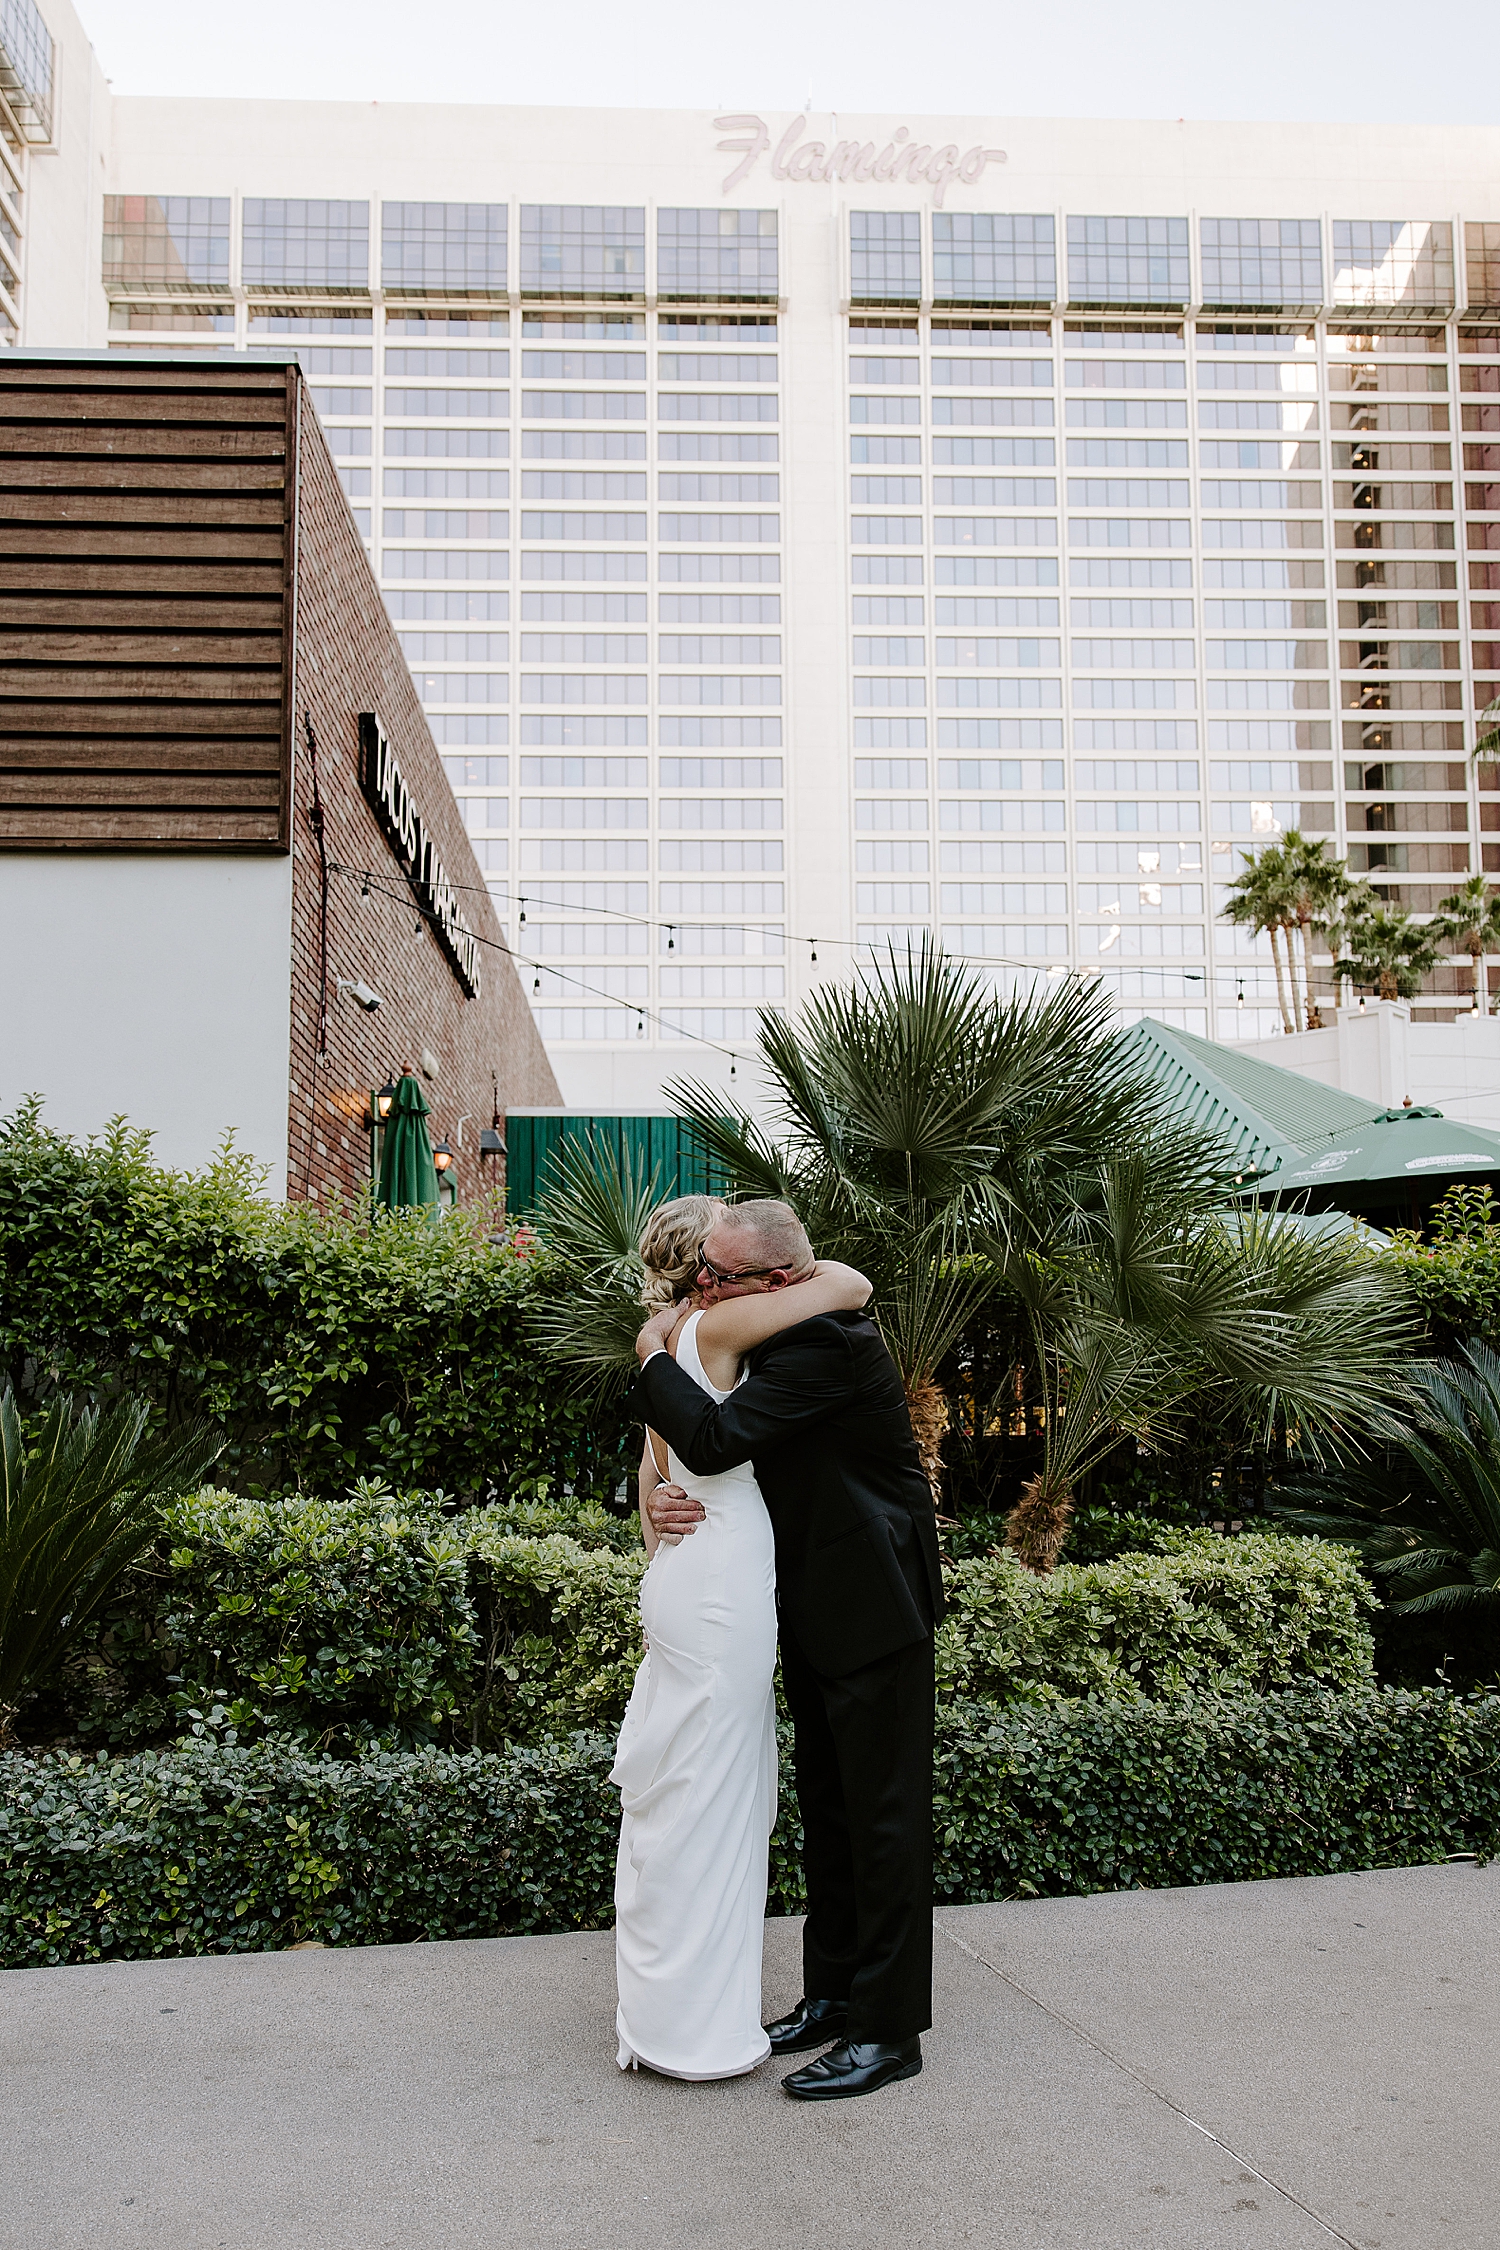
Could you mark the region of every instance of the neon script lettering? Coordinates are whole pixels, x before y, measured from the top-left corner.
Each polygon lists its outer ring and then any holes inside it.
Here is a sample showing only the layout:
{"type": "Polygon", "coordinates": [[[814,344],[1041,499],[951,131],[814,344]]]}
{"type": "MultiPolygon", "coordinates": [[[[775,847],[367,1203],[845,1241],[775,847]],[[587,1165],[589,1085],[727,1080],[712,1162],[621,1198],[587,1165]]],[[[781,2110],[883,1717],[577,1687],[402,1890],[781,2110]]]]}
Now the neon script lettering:
{"type": "MultiPolygon", "coordinates": [[[[954,142],[937,147],[912,142],[909,127],[898,127],[882,149],[876,143],[841,140],[829,146],[818,139],[801,140],[809,120],[800,113],[780,136],[771,159],[771,175],[779,181],[931,184],[936,207],[941,208],[948,185],[956,178],[968,186],[978,183],[988,163],[1005,163],[1006,151],[977,145],[961,152],[954,142]]],[[[739,155],[740,163],[724,178],[720,192],[727,196],[747,177],[761,156],[773,147],[767,124],[759,115],[735,113],[715,119],[714,130],[728,136],[716,144],[720,153],[739,155]]]]}

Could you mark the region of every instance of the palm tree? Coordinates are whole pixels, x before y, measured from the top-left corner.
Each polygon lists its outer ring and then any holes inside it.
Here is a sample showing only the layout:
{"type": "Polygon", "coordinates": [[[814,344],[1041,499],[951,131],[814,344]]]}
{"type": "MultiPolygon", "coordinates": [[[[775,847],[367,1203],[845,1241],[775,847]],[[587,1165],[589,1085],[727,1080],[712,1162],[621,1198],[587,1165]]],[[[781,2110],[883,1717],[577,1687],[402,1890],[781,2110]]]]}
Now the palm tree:
{"type": "Polygon", "coordinates": [[[1395,1615],[1471,1609],[1500,1627],[1500,1357],[1483,1342],[1464,1343],[1458,1360],[1417,1363],[1411,1370],[1395,1406],[1374,1417],[1376,1432],[1387,1440],[1385,1463],[1338,1471],[1285,1491],[1277,1507],[1295,1527],[1355,1547],[1375,1576],[1387,1583],[1398,1597],[1389,1604],[1395,1615]]]}
{"type": "Polygon", "coordinates": [[[1079,1479],[1128,1434],[1163,1450],[1186,1436],[1186,1425],[1234,1419],[1260,1444],[1290,1420],[1313,1452],[1326,1445],[1334,1457],[1358,1448],[1361,1424],[1381,1408],[1410,1329],[1396,1280],[1351,1237],[1309,1236],[1273,1212],[1227,1212],[1152,1176],[1133,1155],[1104,1167],[1096,1210],[1040,1254],[1019,1258],[994,1245],[1008,1291],[1019,1300],[1031,1332],[1034,1374],[1042,1412],[1043,1460],[1008,1519],[1007,1542],[1030,1569],[1049,1572],[1063,1548],[1079,1479]]]}
{"type": "Polygon", "coordinates": [[[645,1172],[644,1158],[627,1148],[622,1165],[608,1144],[589,1140],[564,1142],[556,1152],[535,1215],[539,1246],[535,1256],[538,1291],[526,1318],[539,1347],[596,1383],[602,1398],[617,1394],[635,1368],[634,1342],[643,1320],[641,1292],[645,1274],[637,1246],[653,1206],[663,1198],[658,1171],[645,1172]]]}
{"type": "Polygon", "coordinates": [[[1500,950],[1500,895],[1491,890],[1483,873],[1472,875],[1459,891],[1440,902],[1439,912],[1426,926],[1437,942],[1469,953],[1472,964],[1475,1013],[1485,1013],[1487,998],[1487,975],[1484,958],[1490,950],[1500,950]]]}
{"type": "Polygon", "coordinates": [[[22,1696],[43,1679],[98,1608],[121,1571],[144,1550],[157,1528],[161,1504],[196,1487],[223,1448],[223,1436],[198,1426],[162,1439],[142,1443],[149,1410],[146,1402],[121,1402],[104,1414],[90,1408],[75,1415],[69,1398],[54,1403],[28,1441],[10,1388],[0,1396],[0,1744],[6,1739],[22,1696]]]}
{"type": "Polygon", "coordinates": [[[1229,885],[1225,904],[1220,911],[1225,920],[1269,937],[1284,1031],[1291,1034],[1297,1028],[1298,1002],[1289,933],[1294,914],[1284,851],[1277,845],[1268,845],[1257,855],[1247,855],[1241,874],[1229,885]],[[1291,984],[1290,1001],[1280,948],[1283,935],[1287,936],[1288,968],[1291,984]]]}
{"type": "MultiPolygon", "coordinates": [[[[997,1272],[978,1252],[978,1225],[993,1239],[1028,1243],[1115,1148],[1161,1129],[1161,1092],[1123,1060],[1107,993],[1093,980],[1071,979],[1045,993],[1029,990],[1007,996],[924,940],[919,950],[812,998],[797,1025],[763,1011],[758,1042],[784,1137],[774,1142],[746,1113],[725,1117],[723,1091],[687,1081],[667,1090],[736,1194],[780,1197],[798,1208],[820,1252],[855,1262],[877,1283],[873,1311],[904,1380],[920,1448],[935,1481],[948,1409],[934,1371],[974,1311],[997,1288],[997,1272]]],[[[1193,1160],[1206,1173],[1214,1167],[1207,1143],[1192,1140],[1193,1160]]]]}
{"type": "Polygon", "coordinates": [[[1335,974],[1346,975],[1359,984],[1377,986],[1380,1000],[1414,997],[1423,979],[1437,964],[1441,951],[1429,933],[1431,925],[1415,923],[1407,911],[1378,907],[1352,924],[1345,935],[1349,954],[1335,964],[1335,974]]]}
{"type": "Polygon", "coordinates": [[[1351,879],[1341,871],[1341,878],[1317,925],[1332,957],[1336,991],[1340,994],[1341,1005],[1346,976],[1345,956],[1352,941],[1351,932],[1383,903],[1380,894],[1363,878],[1351,879]]]}
{"type": "Polygon", "coordinates": [[[1307,841],[1296,828],[1285,832],[1282,848],[1292,921],[1288,928],[1289,950],[1291,928],[1295,928],[1301,941],[1306,1029],[1320,1029],[1323,1021],[1314,996],[1310,934],[1321,930],[1347,882],[1343,865],[1329,857],[1327,840],[1307,841]]]}

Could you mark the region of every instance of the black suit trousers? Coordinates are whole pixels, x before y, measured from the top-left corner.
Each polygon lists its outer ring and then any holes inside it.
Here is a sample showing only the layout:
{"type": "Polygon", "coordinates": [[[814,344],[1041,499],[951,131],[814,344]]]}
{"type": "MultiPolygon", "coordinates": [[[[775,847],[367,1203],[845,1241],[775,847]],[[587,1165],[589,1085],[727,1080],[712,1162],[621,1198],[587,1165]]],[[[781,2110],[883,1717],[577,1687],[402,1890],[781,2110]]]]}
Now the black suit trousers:
{"type": "Polygon", "coordinates": [[[795,1730],[794,1767],[803,1830],[808,1909],[804,1938],[804,1990],[809,1997],[849,2000],[851,2040],[908,2040],[931,2026],[932,1896],[933,1645],[930,1637],[836,1678],[815,1671],[783,1620],[781,1655],[784,1687],[795,1730]]]}

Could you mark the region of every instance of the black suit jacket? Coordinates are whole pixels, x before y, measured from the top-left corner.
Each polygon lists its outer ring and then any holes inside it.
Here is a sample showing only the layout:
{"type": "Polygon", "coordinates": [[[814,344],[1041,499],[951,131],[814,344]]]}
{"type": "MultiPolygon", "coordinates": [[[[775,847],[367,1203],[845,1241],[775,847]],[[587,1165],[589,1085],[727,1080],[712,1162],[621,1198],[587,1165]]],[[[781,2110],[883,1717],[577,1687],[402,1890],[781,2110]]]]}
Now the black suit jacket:
{"type": "Polygon", "coordinates": [[[814,1317],[769,1339],[748,1355],[748,1376],[721,1406],[664,1352],[644,1366],[632,1397],[637,1410],[696,1475],[710,1475],[753,1461],[775,1534],[779,1610],[814,1668],[836,1677],[929,1636],[943,1609],[941,1570],[930,1489],[920,1464],[900,1378],[873,1323],[864,1313],[844,1312],[814,1317]]]}

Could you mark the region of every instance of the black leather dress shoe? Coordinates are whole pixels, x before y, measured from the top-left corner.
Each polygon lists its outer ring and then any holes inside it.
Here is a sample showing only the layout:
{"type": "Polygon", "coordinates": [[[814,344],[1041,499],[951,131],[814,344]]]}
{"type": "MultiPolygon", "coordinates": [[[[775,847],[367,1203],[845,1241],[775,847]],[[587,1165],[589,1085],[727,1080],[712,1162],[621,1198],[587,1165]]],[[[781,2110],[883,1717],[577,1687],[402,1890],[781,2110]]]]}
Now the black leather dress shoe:
{"type": "Polygon", "coordinates": [[[804,1998],[789,2015],[764,2027],[774,2054],[789,2054],[829,2045],[841,2038],[847,2027],[848,2010],[846,2001],[804,1998]]]}
{"type": "Polygon", "coordinates": [[[923,2068],[919,2037],[901,2042],[842,2042],[811,2064],[782,2080],[783,2091],[800,2100],[827,2100],[851,2098],[876,2091],[890,2083],[916,2076],[923,2068]]]}

